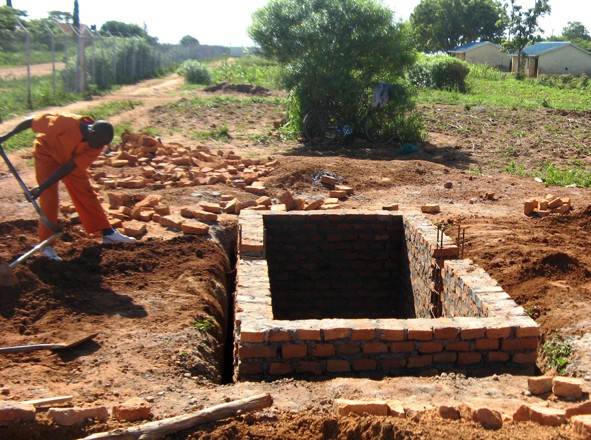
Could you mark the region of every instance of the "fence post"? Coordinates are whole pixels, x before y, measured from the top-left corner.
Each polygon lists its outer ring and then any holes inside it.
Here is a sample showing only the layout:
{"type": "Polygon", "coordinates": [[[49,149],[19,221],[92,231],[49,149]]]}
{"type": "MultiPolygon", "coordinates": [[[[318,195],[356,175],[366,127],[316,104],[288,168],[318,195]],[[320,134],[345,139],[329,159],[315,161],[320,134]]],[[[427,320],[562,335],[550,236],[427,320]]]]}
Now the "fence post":
{"type": "Polygon", "coordinates": [[[17,19],[16,21],[19,26],[25,33],[25,48],[26,54],[27,76],[27,104],[29,109],[32,109],[31,81],[31,77],[30,54],[30,35],[28,31],[22,23],[17,19]]]}
{"type": "Polygon", "coordinates": [[[56,78],[55,55],[55,38],[54,34],[47,24],[43,22],[43,24],[45,28],[48,32],[50,36],[51,46],[51,51],[52,73],[52,90],[55,95],[56,91],[56,78]]]}

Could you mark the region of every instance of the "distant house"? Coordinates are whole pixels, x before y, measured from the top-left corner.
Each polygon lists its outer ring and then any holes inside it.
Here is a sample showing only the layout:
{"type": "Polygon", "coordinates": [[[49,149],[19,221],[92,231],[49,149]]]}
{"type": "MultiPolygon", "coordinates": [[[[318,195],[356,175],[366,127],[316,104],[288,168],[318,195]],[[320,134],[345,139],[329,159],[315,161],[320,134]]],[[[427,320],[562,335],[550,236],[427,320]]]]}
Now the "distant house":
{"type": "Polygon", "coordinates": [[[465,44],[448,51],[448,54],[472,64],[485,64],[503,71],[510,71],[510,57],[501,50],[500,46],[497,45],[488,41],[482,41],[465,44]]]}
{"type": "MultiPolygon", "coordinates": [[[[548,75],[571,74],[577,76],[584,73],[591,77],[591,53],[579,46],[570,42],[557,41],[559,42],[541,42],[528,46],[523,49],[525,75],[531,77],[536,77],[541,74],[548,75]]],[[[512,54],[512,71],[516,73],[518,64],[517,54],[512,54]]]]}

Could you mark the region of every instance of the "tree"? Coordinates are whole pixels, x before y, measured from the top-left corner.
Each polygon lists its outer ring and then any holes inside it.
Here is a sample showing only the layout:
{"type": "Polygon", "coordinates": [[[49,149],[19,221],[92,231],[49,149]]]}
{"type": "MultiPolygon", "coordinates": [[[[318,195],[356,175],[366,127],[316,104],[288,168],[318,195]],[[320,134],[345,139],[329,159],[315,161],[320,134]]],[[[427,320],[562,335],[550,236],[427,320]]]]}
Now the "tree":
{"type": "Polygon", "coordinates": [[[179,44],[186,47],[197,46],[200,44],[198,40],[190,35],[186,35],[181,38],[179,44]]]}
{"type": "Polygon", "coordinates": [[[49,19],[54,20],[60,22],[70,23],[71,20],[72,22],[73,16],[71,13],[63,11],[49,11],[48,16],[49,19]]]}
{"type": "Polygon", "coordinates": [[[515,4],[515,0],[510,0],[510,4],[505,6],[510,8],[508,27],[509,36],[507,40],[503,41],[502,45],[508,52],[517,52],[518,60],[517,78],[522,78],[523,60],[523,50],[525,46],[540,40],[540,33],[544,31],[538,26],[538,19],[546,14],[551,12],[551,8],[549,4],[549,0],[535,0],[534,7],[524,11],[522,7],[515,4]]]}
{"type": "Polygon", "coordinates": [[[380,80],[393,81],[401,77],[404,69],[414,62],[415,54],[405,25],[395,21],[391,10],[374,0],[272,0],[253,14],[253,21],[248,29],[249,36],[259,45],[263,56],[278,61],[285,69],[285,87],[292,91],[296,101],[292,110],[295,116],[299,113],[329,97],[336,100],[345,117],[358,110],[360,95],[380,80]]]}
{"type": "Polygon", "coordinates": [[[504,30],[504,16],[505,12],[501,3],[497,0],[422,0],[414,10],[410,17],[410,21],[418,48],[423,51],[428,52],[446,51],[463,44],[486,40],[494,42],[501,42],[504,30]]]}
{"type": "Polygon", "coordinates": [[[79,7],[78,0],[74,0],[73,20],[73,27],[78,31],[80,31],[80,24],[79,11],[79,7]]]}
{"type": "Polygon", "coordinates": [[[577,21],[573,22],[568,22],[567,26],[564,27],[562,31],[562,35],[566,40],[577,41],[591,41],[591,36],[585,26],[580,22],[577,21]]]}
{"type": "Polygon", "coordinates": [[[106,21],[101,27],[101,32],[107,33],[109,32],[115,36],[132,37],[136,36],[139,37],[145,37],[146,33],[143,28],[135,24],[129,24],[117,21],[106,21]]]}
{"type": "Polygon", "coordinates": [[[18,25],[17,20],[27,16],[27,14],[24,10],[15,9],[9,6],[0,6],[0,51],[11,51],[15,49],[16,38],[14,30],[18,25]]]}

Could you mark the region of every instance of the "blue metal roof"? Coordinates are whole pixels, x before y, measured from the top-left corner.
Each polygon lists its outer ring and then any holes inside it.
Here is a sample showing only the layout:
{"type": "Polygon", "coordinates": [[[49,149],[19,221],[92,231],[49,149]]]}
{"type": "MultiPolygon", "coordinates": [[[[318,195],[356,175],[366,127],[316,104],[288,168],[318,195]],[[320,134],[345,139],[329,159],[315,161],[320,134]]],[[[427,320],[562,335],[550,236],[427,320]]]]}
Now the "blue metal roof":
{"type": "Polygon", "coordinates": [[[471,49],[490,43],[489,41],[482,41],[480,42],[474,42],[465,44],[457,47],[453,49],[449,50],[449,52],[465,52],[471,49]]]}
{"type": "Polygon", "coordinates": [[[550,51],[567,46],[574,45],[570,42],[559,41],[557,42],[551,42],[542,42],[538,43],[528,46],[523,49],[524,54],[528,56],[537,56],[549,51],[550,51]]]}

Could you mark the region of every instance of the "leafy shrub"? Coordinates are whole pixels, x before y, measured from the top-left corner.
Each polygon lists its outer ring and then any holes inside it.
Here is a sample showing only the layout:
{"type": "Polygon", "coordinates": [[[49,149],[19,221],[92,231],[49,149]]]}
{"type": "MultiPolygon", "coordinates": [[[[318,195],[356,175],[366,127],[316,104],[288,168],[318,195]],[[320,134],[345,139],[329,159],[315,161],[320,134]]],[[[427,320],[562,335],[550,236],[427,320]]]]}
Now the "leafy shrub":
{"type": "Polygon", "coordinates": [[[416,85],[422,87],[446,90],[455,90],[463,93],[467,90],[466,83],[466,78],[471,71],[467,63],[456,58],[445,55],[438,55],[431,57],[425,57],[409,69],[408,74],[410,80],[416,85]]]}
{"type": "Polygon", "coordinates": [[[211,75],[210,71],[206,65],[195,60],[186,60],[181,64],[177,70],[178,74],[184,77],[187,82],[193,84],[211,84],[211,75]]]}

